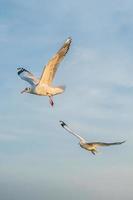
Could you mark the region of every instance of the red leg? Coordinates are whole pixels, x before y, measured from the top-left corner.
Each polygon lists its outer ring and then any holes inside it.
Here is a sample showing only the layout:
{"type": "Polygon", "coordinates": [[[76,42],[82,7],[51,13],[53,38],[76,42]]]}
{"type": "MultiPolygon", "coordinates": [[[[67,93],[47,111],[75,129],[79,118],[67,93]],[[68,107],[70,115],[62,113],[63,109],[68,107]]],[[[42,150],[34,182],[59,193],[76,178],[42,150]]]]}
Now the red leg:
{"type": "Polygon", "coordinates": [[[49,96],[50,104],[53,108],[54,104],[52,96],[49,96]]]}

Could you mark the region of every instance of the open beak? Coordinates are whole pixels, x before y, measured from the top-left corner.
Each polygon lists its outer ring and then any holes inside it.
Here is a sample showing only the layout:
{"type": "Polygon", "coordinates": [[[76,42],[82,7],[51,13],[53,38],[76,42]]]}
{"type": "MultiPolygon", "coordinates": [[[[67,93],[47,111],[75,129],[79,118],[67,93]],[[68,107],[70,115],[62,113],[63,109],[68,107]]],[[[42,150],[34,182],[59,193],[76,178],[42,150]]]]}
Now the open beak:
{"type": "Polygon", "coordinates": [[[21,91],[21,93],[22,95],[25,91],[25,89],[21,91]]]}

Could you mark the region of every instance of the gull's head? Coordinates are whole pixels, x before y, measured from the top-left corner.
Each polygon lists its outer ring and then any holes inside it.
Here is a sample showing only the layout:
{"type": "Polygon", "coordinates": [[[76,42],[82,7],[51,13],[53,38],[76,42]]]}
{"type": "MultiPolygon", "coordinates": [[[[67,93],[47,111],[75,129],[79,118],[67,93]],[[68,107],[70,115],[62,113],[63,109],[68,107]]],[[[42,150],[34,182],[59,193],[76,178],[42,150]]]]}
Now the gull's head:
{"type": "Polygon", "coordinates": [[[25,89],[21,91],[21,94],[26,93],[31,93],[31,88],[30,87],[26,87],[25,89]]]}

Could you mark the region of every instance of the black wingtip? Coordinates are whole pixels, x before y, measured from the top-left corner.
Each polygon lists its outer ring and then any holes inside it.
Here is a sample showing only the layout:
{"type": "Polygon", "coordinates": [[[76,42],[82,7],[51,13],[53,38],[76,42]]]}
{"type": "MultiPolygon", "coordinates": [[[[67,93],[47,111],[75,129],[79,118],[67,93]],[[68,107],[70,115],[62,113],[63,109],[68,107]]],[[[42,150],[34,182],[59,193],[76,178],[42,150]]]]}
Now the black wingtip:
{"type": "Polygon", "coordinates": [[[19,76],[23,71],[25,71],[25,69],[21,67],[17,67],[17,72],[19,76]]]}
{"type": "Polygon", "coordinates": [[[61,119],[60,121],[59,121],[62,127],[67,126],[61,119]]]}
{"type": "Polygon", "coordinates": [[[126,142],[127,141],[125,140],[120,143],[122,144],[126,142]]]}
{"type": "Polygon", "coordinates": [[[30,73],[30,72],[22,67],[17,67],[17,71],[18,75],[19,75],[24,72],[26,72],[30,73]]]}

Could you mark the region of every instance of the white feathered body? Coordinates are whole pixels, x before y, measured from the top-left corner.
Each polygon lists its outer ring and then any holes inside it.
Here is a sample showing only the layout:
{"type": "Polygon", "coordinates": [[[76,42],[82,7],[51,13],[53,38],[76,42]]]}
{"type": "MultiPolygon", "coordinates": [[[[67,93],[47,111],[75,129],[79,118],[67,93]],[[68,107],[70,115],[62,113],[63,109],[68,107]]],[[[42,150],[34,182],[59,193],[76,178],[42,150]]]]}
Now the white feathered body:
{"type": "Polygon", "coordinates": [[[30,93],[37,95],[44,96],[53,96],[64,92],[65,88],[64,86],[51,87],[51,86],[44,84],[40,85],[37,86],[32,88],[30,93]]]}
{"type": "Polygon", "coordinates": [[[96,151],[96,145],[92,144],[87,144],[89,143],[80,141],[80,147],[81,147],[89,151],[96,151]]]}

